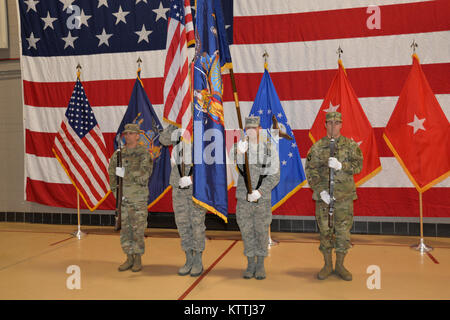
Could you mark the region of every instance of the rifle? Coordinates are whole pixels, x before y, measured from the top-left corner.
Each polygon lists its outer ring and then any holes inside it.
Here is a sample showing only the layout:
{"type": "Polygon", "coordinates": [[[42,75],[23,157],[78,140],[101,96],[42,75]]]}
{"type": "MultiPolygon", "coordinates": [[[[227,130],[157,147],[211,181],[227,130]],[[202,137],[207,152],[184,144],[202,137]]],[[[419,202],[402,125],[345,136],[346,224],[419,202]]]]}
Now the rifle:
{"type": "MultiPolygon", "coordinates": [[[[118,176],[116,176],[117,182],[116,199],[115,220],[115,225],[114,230],[118,232],[121,228],[121,209],[123,193],[123,178],[118,176]]],[[[118,144],[117,155],[117,167],[122,167],[121,142],[120,144],[120,140],[118,144]]]]}
{"type": "MultiPolygon", "coordinates": [[[[333,168],[329,168],[329,190],[330,200],[329,207],[328,224],[329,228],[333,228],[333,219],[332,219],[334,212],[334,175],[335,171],[333,168]]],[[[334,157],[335,151],[335,139],[332,137],[330,141],[330,157],[334,157]]]]}

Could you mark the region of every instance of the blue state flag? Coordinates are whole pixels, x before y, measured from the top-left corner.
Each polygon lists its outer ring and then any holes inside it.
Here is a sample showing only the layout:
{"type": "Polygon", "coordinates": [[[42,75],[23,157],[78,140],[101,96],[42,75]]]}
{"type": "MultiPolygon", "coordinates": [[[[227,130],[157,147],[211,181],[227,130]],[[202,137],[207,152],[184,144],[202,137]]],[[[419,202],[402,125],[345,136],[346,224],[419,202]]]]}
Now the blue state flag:
{"type": "Polygon", "coordinates": [[[193,100],[194,106],[193,117],[194,165],[193,176],[194,180],[193,193],[193,201],[219,216],[227,222],[228,212],[227,171],[223,103],[222,99],[223,89],[221,70],[226,64],[231,62],[231,57],[225,32],[221,2],[217,0],[198,0],[196,15],[196,53],[194,62],[193,83],[193,100]]]}
{"type": "Polygon", "coordinates": [[[280,183],[272,190],[271,199],[272,210],[275,210],[306,184],[306,178],[294,134],[289,125],[284,111],[268,71],[269,70],[265,69],[256,97],[250,112],[250,116],[259,116],[261,128],[269,130],[278,127],[279,131],[279,142],[280,176],[280,183]]]}
{"type": "Polygon", "coordinates": [[[144,145],[147,149],[153,161],[153,171],[148,183],[149,192],[148,209],[158,202],[170,189],[169,180],[171,171],[170,154],[168,147],[162,146],[159,141],[159,135],[163,128],[144,89],[138,71],[138,75],[133,89],[128,106],[116,134],[116,138],[114,144],[116,150],[120,138],[123,146],[124,140],[122,133],[126,124],[131,123],[136,123],[140,125],[141,130],[139,144],[144,145]]]}

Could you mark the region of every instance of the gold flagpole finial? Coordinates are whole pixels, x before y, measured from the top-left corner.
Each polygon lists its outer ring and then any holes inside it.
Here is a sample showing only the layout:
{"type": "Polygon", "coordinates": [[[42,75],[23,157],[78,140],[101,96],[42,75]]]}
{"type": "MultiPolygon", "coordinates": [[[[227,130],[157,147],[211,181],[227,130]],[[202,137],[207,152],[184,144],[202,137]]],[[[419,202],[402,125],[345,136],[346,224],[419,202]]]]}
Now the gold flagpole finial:
{"type": "Polygon", "coordinates": [[[415,42],[414,38],[413,41],[411,45],[409,46],[412,48],[413,52],[414,55],[416,50],[416,49],[418,46],[419,45],[415,42]]]}
{"type": "Polygon", "coordinates": [[[141,65],[142,61],[140,57],[139,56],[137,61],[136,61],[138,65],[138,71],[136,72],[140,72],[141,70],[141,65]]]}
{"type": "Polygon", "coordinates": [[[338,54],[338,58],[341,59],[341,54],[343,54],[343,51],[340,46],[339,46],[336,52],[338,54]]]}
{"type": "Polygon", "coordinates": [[[262,56],[264,59],[264,68],[267,69],[268,69],[268,62],[267,62],[269,55],[265,49],[263,56],[262,56]]]}
{"type": "Polygon", "coordinates": [[[79,62],[76,68],[77,70],[77,77],[80,78],[81,72],[81,70],[82,68],[80,63],[79,62]]]}

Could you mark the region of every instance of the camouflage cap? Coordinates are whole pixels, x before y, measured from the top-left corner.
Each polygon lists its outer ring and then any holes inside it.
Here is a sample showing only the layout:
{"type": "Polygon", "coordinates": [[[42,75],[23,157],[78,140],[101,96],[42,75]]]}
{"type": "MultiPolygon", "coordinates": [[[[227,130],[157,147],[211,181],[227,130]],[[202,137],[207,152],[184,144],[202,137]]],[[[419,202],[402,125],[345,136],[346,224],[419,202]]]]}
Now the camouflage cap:
{"type": "Polygon", "coordinates": [[[250,116],[245,118],[245,127],[248,128],[255,127],[255,128],[259,126],[260,124],[260,118],[257,116],[250,116]]]}
{"type": "Polygon", "coordinates": [[[139,133],[140,131],[140,129],[139,124],[131,123],[130,124],[126,124],[123,133],[131,132],[135,133],[139,133]]]}
{"type": "Polygon", "coordinates": [[[326,113],[326,121],[334,120],[335,121],[342,121],[342,116],[340,112],[330,112],[326,113]]]}

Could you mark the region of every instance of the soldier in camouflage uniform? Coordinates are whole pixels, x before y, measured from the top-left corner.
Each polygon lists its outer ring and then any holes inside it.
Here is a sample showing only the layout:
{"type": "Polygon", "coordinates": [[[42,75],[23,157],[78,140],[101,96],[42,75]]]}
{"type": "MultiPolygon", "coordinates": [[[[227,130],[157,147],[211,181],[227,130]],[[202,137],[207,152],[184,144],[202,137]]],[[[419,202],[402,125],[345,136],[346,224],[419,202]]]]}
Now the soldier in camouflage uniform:
{"type": "MultiPolygon", "coordinates": [[[[260,135],[259,117],[249,117],[245,119],[245,125],[249,139],[242,140],[233,146],[230,152],[233,159],[236,159],[238,168],[240,173],[236,190],[236,197],[237,201],[236,210],[236,219],[241,232],[244,245],[244,254],[247,258],[248,262],[248,266],[243,275],[244,279],[250,279],[254,277],[259,280],[266,278],[264,263],[264,259],[268,254],[269,234],[269,230],[272,219],[271,200],[271,191],[279,182],[280,177],[279,158],[277,150],[277,143],[266,136],[260,135]],[[244,152],[248,154],[250,176],[252,189],[252,193],[248,194],[246,183],[244,152]]],[[[266,133],[262,129],[261,132],[266,133]]]]}
{"type": "Polygon", "coordinates": [[[121,225],[120,240],[123,251],[127,254],[127,259],[123,264],[119,266],[119,271],[124,271],[131,268],[133,272],[139,272],[142,268],[141,258],[145,250],[144,233],[147,226],[147,215],[148,217],[147,203],[149,195],[148,186],[148,181],[153,169],[153,163],[147,149],[138,143],[140,136],[139,124],[126,124],[123,132],[125,139],[125,145],[122,149],[122,168],[117,168],[117,149],[114,153],[110,161],[108,169],[111,189],[115,194],[117,187],[116,180],[116,176],[123,177],[123,192],[121,218],[121,225]]]}
{"type": "Polygon", "coordinates": [[[335,273],[343,279],[348,281],[352,280],[352,275],[343,265],[344,258],[350,246],[350,232],[353,222],[353,202],[357,197],[353,175],[358,173],[362,170],[363,156],[358,144],[352,140],[341,135],[340,131],[342,127],[342,115],[338,112],[329,112],[326,116],[326,123],[327,135],[314,144],[308,152],[305,168],[306,176],[309,184],[313,191],[313,198],[316,202],[316,219],[320,232],[320,244],[319,249],[324,256],[325,264],[316,277],[321,280],[325,279],[333,272],[332,257],[332,249],[335,248],[336,258],[335,273]],[[333,168],[335,172],[334,179],[334,201],[333,229],[328,227],[328,215],[330,199],[329,191],[329,168],[333,168]],[[335,138],[335,157],[330,157],[330,137],[335,138]]]}
{"type": "Polygon", "coordinates": [[[172,169],[170,179],[170,184],[172,187],[172,192],[173,208],[177,227],[181,240],[181,246],[186,256],[186,263],[178,270],[178,274],[182,276],[189,274],[194,277],[198,276],[203,272],[202,253],[205,248],[205,216],[207,210],[193,202],[192,197],[193,192],[192,177],[192,172],[193,168],[192,161],[192,144],[180,140],[180,130],[175,126],[171,124],[162,131],[159,139],[160,143],[166,146],[174,145],[172,153],[172,169]],[[184,160],[185,171],[182,173],[181,159],[184,160]]]}

